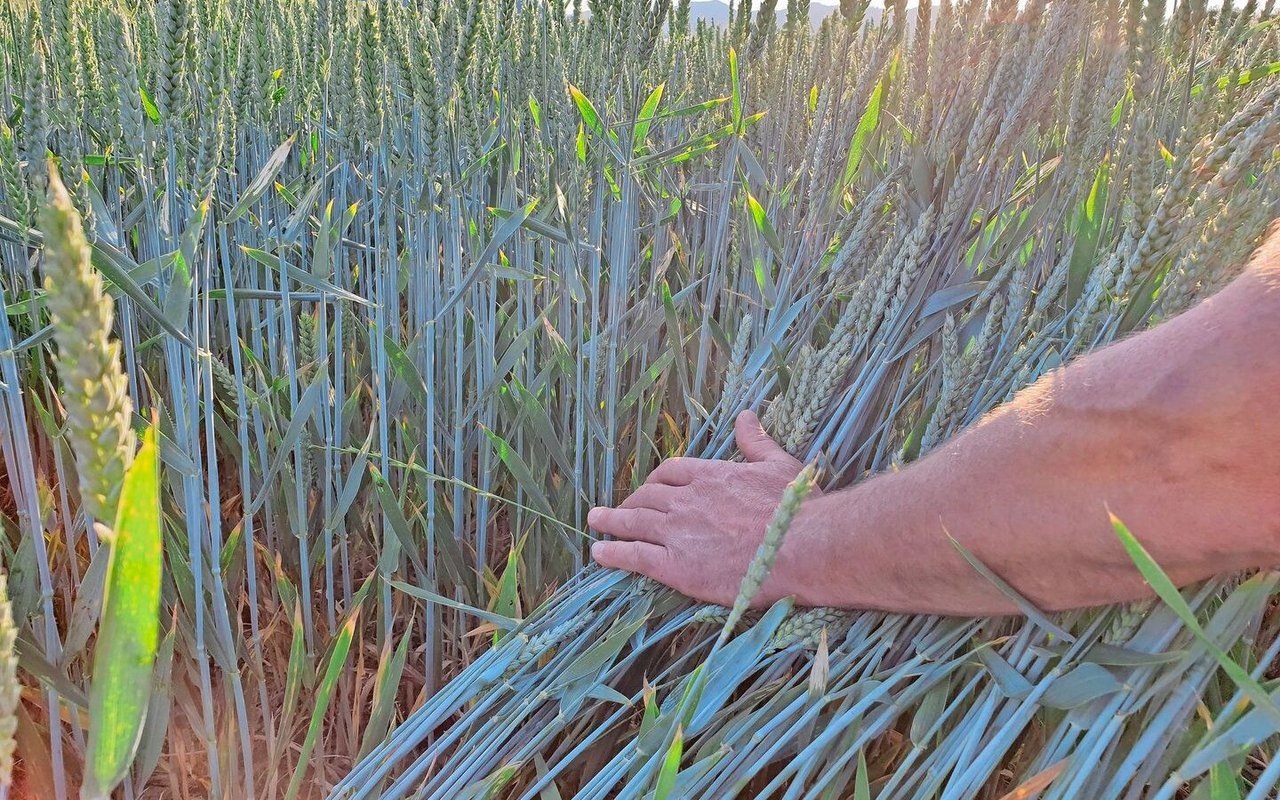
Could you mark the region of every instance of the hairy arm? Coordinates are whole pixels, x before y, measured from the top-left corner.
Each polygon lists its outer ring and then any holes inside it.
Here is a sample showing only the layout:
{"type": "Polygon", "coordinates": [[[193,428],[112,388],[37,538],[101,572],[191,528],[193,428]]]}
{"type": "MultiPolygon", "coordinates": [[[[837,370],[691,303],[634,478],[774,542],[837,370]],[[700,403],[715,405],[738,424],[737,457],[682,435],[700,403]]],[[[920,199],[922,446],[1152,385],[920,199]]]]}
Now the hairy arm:
{"type": "MultiPolygon", "coordinates": [[[[794,594],[799,604],[965,615],[1014,613],[1015,607],[967,564],[947,539],[947,532],[1041,609],[1059,610],[1142,598],[1151,593],[1108,525],[1107,508],[1126,522],[1175,582],[1184,585],[1225,572],[1280,563],[1280,235],[1273,235],[1239,278],[1215,296],[1164,324],[1098,351],[1047,375],[955,439],[906,469],[807,501],[793,522],[759,603],[794,594]]],[[[783,490],[801,466],[766,435],[753,413],[739,417],[736,436],[747,463],[677,458],[660,464],[647,483],[617,508],[596,508],[588,518],[593,529],[618,538],[593,544],[593,558],[607,566],[643,573],[701,600],[730,604],[783,490]]]]}

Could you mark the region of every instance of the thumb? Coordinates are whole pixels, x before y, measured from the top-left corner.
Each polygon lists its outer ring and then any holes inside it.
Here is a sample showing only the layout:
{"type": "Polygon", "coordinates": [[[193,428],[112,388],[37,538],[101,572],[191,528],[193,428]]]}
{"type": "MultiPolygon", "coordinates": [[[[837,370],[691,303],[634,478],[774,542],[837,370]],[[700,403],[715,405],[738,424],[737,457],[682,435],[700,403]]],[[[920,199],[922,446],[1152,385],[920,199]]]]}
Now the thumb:
{"type": "Polygon", "coordinates": [[[745,410],[738,415],[735,424],[735,439],[739,449],[748,462],[781,461],[793,462],[796,460],[765,432],[758,417],[753,411],[745,410]]]}

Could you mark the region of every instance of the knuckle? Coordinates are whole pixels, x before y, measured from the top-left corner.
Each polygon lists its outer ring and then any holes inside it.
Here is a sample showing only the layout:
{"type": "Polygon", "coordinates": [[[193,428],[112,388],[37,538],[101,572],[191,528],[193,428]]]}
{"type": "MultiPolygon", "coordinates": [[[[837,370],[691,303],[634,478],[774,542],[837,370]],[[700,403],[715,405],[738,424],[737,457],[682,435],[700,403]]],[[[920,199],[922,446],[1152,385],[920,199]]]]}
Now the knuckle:
{"type": "Polygon", "coordinates": [[[658,546],[643,549],[638,560],[638,569],[648,575],[653,576],[663,573],[667,560],[666,555],[668,551],[665,547],[658,546]]]}
{"type": "Polygon", "coordinates": [[[643,532],[652,536],[658,534],[662,528],[665,520],[665,514],[652,508],[644,509],[644,513],[639,518],[637,522],[637,527],[643,529],[643,532]]]}
{"type": "Polygon", "coordinates": [[[614,535],[618,535],[626,532],[631,511],[625,508],[598,508],[593,517],[589,522],[590,526],[598,531],[614,535]]]}
{"type": "Polygon", "coordinates": [[[630,533],[634,526],[634,511],[630,509],[616,509],[611,515],[610,523],[612,532],[616,534],[623,535],[630,533]]]}
{"type": "Polygon", "coordinates": [[[664,474],[675,474],[687,470],[690,466],[689,462],[692,460],[687,457],[673,457],[663,462],[656,471],[660,471],[664,474]]]}
{"type": "Polygon", "coordinates": [[[615,569],[634,570],[634,558],[632,558],[631,545],[625,542],[603,542],[600,554],[595,558],[603,565],[615,569]]]}

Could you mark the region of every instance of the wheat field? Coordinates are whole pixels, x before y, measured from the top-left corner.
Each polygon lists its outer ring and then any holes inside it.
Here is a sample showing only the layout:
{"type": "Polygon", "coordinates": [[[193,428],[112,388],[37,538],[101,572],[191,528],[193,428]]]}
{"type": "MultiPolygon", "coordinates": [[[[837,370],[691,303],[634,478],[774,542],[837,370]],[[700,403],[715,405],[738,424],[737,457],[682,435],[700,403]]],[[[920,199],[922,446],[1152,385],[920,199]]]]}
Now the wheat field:
{"type": "Polygon", "coordinates": [[[855,0],[815,25],[807,2],[737,2],[725,27],[695,19],[687,0],[400,0],[8,0],[0,13],[0,422],[0,550],[10,606],[0,603],[0,788],[14,797],[69,798],[1031,798],[1269,799],[1280,785],[1277,573],[1231,576],[1135,606],[985,620],[794,608],[786,601],[738,620],[650,582],[589,565],[586,510],[622,497],[669,455],[732,456],[732,418],[749,407],[797,458],[821,462],[825,489],[910,463],[1067,359],[1173,316],[1229,282],[1280,210],[1280,24],[1266,3],[998,0],[877,9],[855,0]]]}

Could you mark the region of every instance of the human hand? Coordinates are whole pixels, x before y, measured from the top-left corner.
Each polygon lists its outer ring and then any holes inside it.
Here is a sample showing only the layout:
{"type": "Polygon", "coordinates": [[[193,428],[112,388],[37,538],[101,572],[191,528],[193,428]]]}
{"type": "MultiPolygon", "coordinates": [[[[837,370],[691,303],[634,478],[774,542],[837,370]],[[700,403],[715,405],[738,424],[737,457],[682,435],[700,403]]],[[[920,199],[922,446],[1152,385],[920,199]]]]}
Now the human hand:
{"type": "MultiPolygon", "coordinates": [[[[593,530],[616,537],[615,541],[597,541],[591,546],[592,557],[602,565],[645,575],[699,600],[730,606],[787,486],[805,466],[768,436],[754,412],[744,410],[735,421],[735,438],[746,462],[685,458],[672,458],[659,465],[640,488],[616,508],[594,507],[586,520],[593,530]]],[[[781,552],[774,568],[754,601],[764,605],[795,592],[796,583],[781,552]]]]}

